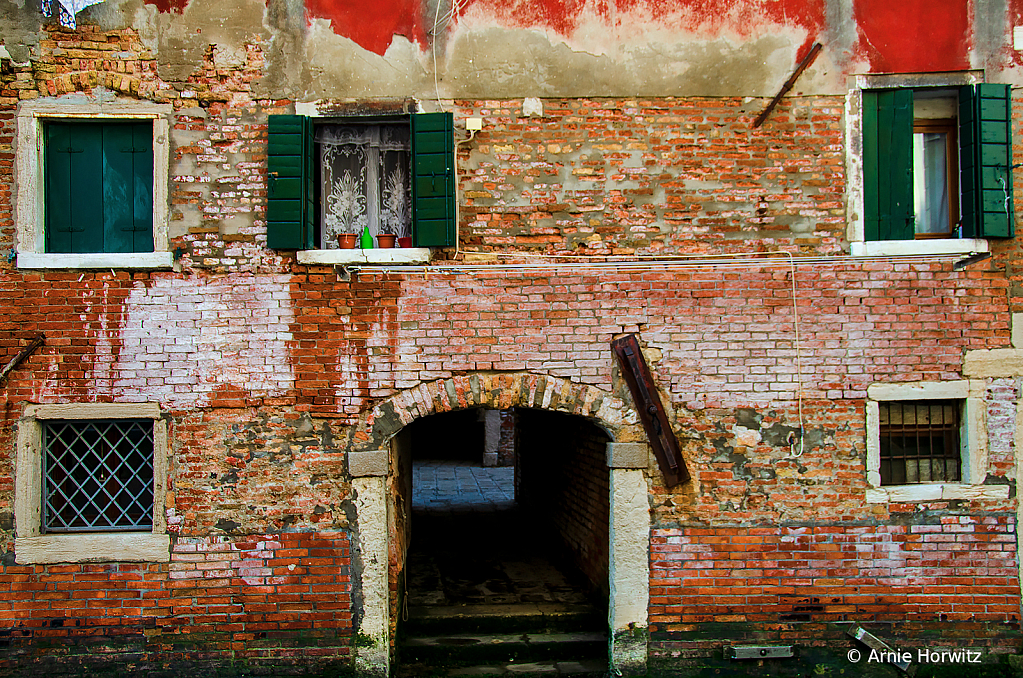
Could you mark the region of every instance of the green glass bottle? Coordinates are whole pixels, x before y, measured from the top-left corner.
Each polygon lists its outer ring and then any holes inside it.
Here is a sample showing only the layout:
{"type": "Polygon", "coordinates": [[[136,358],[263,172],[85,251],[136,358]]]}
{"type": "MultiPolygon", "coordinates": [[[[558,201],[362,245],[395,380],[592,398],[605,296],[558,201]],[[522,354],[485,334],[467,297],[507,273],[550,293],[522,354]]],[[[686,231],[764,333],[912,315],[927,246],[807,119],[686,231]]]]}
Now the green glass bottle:
{"type": "Polygon", "coordinates": [[[364,228],[364,229],[360,237],[360,247],[363,249],[372,249],[374,245],[373,244],[373,237],[368,228],[364,228]]]}

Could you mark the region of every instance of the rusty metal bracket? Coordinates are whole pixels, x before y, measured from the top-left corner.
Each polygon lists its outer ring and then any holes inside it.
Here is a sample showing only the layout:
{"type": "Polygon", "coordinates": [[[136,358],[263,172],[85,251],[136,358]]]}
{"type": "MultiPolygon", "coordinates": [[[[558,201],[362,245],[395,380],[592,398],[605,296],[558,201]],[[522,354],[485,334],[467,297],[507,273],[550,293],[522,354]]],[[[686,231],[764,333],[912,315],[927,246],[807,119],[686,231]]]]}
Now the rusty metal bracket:
{"type": "Polygon", "coordinates": [[[39,333],[31,342],[30,344],[25,347],[0,370],[0,383],[4,382],[9,374],[23,361],[27,358],[40,346],[44,344],[45,340],[45,334],[39,333]]]}
{"type": "Polygon", "coordinates": [[[808,53],[799,64],[793,73],[785,83],[780,91],[772,100],[764,111],[760,113],[753,123],[751,127],[756,128],[760,127],[780,101],[791,89],[798,78],[803,72],[807,68],[814,62],[822,49],[822,44],[818,42],[814,44],[808,53]]]}
{"type": "Polygon", "coordinates": [[[618,361],[654,453],[668,488],[689,481],[690,475],[676,438],[672,430],[647,364],[642,354],[636,334],[629,334],[611,342],[611,348],[618,361]]]}

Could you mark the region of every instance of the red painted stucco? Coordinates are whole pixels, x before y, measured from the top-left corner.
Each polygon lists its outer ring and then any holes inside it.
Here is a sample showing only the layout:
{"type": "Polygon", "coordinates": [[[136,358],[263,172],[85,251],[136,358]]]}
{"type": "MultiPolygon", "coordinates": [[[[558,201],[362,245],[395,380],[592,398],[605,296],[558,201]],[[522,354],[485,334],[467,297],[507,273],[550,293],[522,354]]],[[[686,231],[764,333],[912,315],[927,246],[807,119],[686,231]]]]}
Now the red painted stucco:
{"type": "Polygon", "coordinates": [[[422,3],[417,0],[376,0],[372,3],[355,2],[348,0],[306,0],[306,9],[308,17],[329,19],[335,33],[350,38],[364,48],[378,54],[383,54],[391,43],[394,35],[402,35],[413,41],[426,42],[421,13],[422,3]]]}
{"type": "Polygon", "coordinates": [[[858,56],[868,61],[871,72],[924,72],[960,70],[970,68],[969,54],[972,32],[971,14],[966,0],[899,0],[855,0],[855,17],[859,27],[860,36],[857,47],[858,56]]]}
{"type": "Polygon", "coordinates": [[[147,0],[147,4],[155,5],[160,12],[167,12],[176,11],[180,13],[184,10],[188,0],[147,0]]]}
{"type": "MultiPolygon", "coordinates": [[[[540,29],[568,37],[578,28],[581,21],[601,20],[609,24],[615,16],[619,24],[642,17],[649,24],[659,24],[697,35],[712,37],[724,33],[734,36],[754,36],[779,24],[803,28],[807,31],[806,48],[817,39],[825,25],[825,0],[750,0],[743,2],[728,0],[619,0],[613,13],[604,0],[533,0],[529,2],[510,2],[506,0],[470,0],[462,6],[462,13],[474,12],[477,16],[492,17],[496,24],[506,27],[540,29]]],[[[306,6],[309,17],[330,19],[335,32],[353,40],[366,49],[382,55],[390,44],[393,35],[399,34],[420,42],[425,42],[427,28],[432,25],[434,17],[424,15],[420,0],[381,0],[370,6],[345,0],[307,0],[306,6]]],[[[165,3],[180,0],[156,0],[165,3]]]]}

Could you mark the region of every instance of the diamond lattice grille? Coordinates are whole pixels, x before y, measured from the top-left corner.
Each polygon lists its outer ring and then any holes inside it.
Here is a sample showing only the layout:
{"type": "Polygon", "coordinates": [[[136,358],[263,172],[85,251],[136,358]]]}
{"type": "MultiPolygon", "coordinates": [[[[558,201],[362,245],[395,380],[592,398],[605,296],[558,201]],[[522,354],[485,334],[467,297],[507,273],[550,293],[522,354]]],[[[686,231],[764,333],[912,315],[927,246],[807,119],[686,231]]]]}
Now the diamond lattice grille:
{"type": "Polygon", "coordinates": [[[48,421],[44,427],[44,496],[43,527],[46,532],[105,530],[149,530],[152,526],[153,490],[153,421],[120,420],[116,421],[48,421]]]}

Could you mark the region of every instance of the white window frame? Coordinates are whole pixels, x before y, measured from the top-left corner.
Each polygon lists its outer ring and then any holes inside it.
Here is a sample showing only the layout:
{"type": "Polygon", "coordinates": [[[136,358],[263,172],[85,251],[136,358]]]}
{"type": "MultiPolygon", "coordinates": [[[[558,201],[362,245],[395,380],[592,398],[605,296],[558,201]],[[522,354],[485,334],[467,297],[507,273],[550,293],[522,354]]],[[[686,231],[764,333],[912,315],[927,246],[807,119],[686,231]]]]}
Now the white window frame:
{"type": "Polygon", "coordinates": [[[970,254],[989,251],[988,241],[984,239],[958,238],[870,241],[865,240],[865,220],[862,127],[862,91],[876,89],[915,89],[962,86],[984,83],[984,71],[972,70],[955,73],[856,75],[850,77],[846,101],[846,124],[847,230],[846,237],[850,244],[850,251],[853,256],[931,255],[954,254],[970,254]]]}
{"type": "Polygon", "coordinates": [[[866,496],[867,503],[909,502],[963,499],[1008,499],[1008,485],[983,485],[989,469],[985,395],[986,383],[982,380],[958,380],[942,382],[875,383],[868,387],[866,406],[867,487],[866,496]],[[962,452],[961,477],[960,482],[942,482],[899,485],[881,485],[880,466],[880,427],[879,402],[914,400],[958,400],[964,403],[960,432],[960,443],[962,452]]]}
{"type": "Polygon", "coordinates": [[[22,269],[173,269],[173,255],[169,247],[168,185],[169,181],[169,119],[174,106],[122,101],[78,104],[59,100],[31,100],[20,104],[17,115],[16,194],[15,214],[17,266],[22,269]],[[43,126],[47,120],[147,120],[153,121],[153,227],[154,251],[138,253],[45,253],[45,148],[43,126]]]}
{"type": "Polygon", "coordinates": [[[167,425],[157,404],[145,403],[105,403],[28,405],[19,422],[17,436],[15,504],[15,554],[17,564],[30,564],[119,561],[124,562],[165,562],[170,560],[170,542],[166,525],[166,483],[168,463],[168,438],[167,425]],[[154,446],[153,455],[153,526],[151,532],[129,532],[42,534],[43,480],[42,476],[43,444],[43,422],[47,420],[94,420],[98,419],[151,419],[153,423],[154,446]]]}

